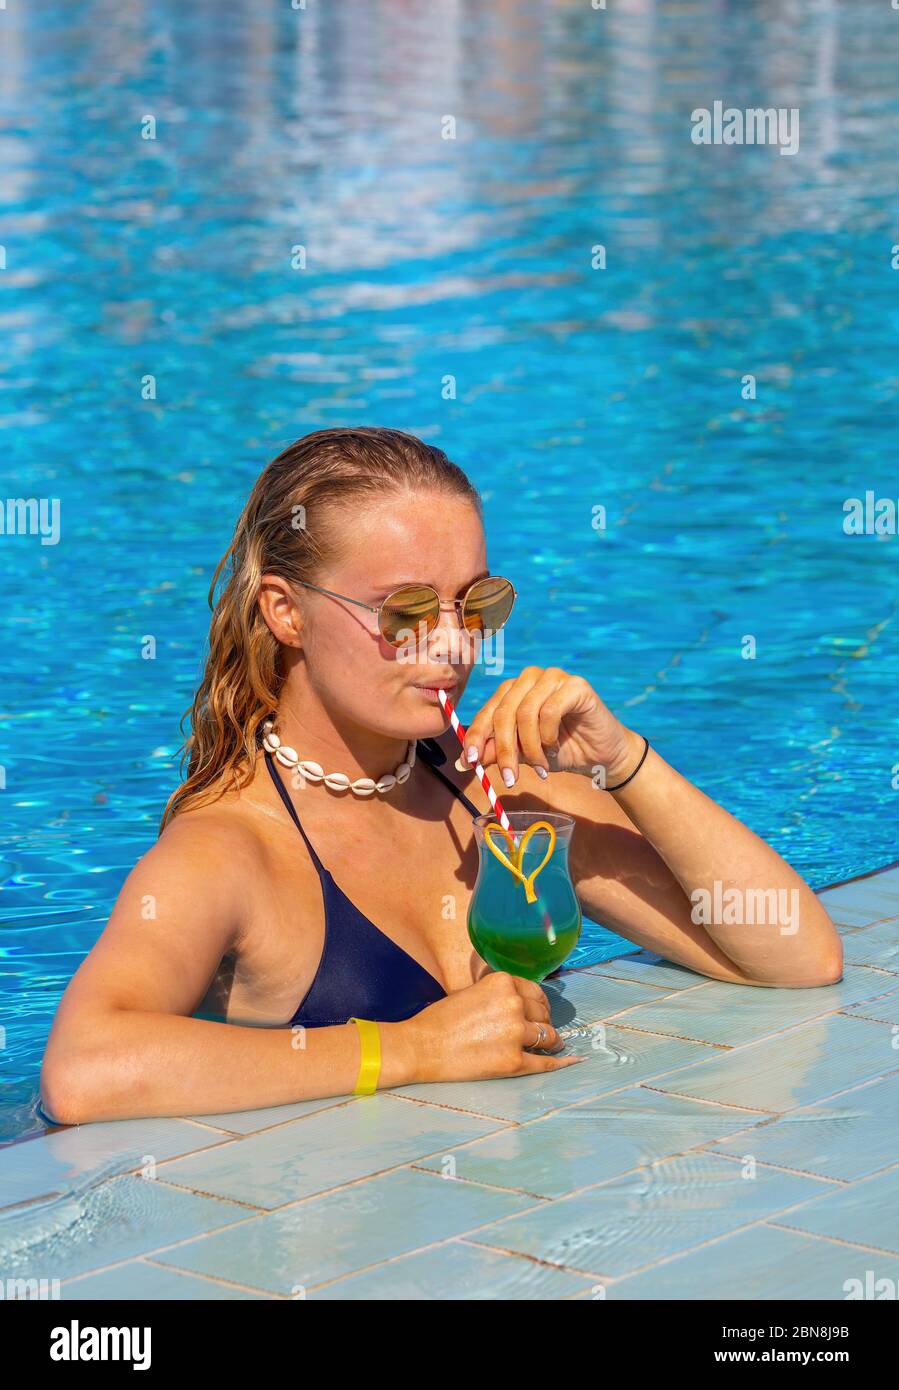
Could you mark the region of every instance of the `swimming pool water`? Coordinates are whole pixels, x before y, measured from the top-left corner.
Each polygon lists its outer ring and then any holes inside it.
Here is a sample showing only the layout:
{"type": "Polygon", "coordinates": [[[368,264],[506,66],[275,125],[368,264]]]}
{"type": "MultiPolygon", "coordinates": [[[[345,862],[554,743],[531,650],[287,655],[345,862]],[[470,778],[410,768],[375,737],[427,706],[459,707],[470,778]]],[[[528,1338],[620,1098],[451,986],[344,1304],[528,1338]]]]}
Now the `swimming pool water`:
{"type": "MultiPolygon", "coordinates": [[[[505,646],[507,669],[556,664],[587,677],[612,708],[690,778],[775,845],[817,887],[896,859],[899,537],[845,534],[843,503],[849,497],[899,498],[895,453],[897,402],[896,66],[899,18],[887,5],[658,3],[411,6],[361,1],[325,7],[110,4],[0,11],[0,163],[6,195],[0,313],[5,362],[0,401],[2,496],[60,499],[60,540],[0,535],[2,998],[6,1092],[0,1139],[39,1127],[32,1110],[45,1038],[63,987],[99,933],[126,873],[150,844],[176,775],[177,724],[199,677],[209,579],[253,478],[290,439],[329,424],[398,425],[440,445],[469,471],[485,497],[490,563],[521,591],[505,646]],[[690,113],[715,102],[800,108],[800,151],[692,144],[690,113]]],[[[459,711],[468,720],[493,679],[478,672],[459,711]]],[[[621,948],[593,926],[577,960],[621,948]]]]}

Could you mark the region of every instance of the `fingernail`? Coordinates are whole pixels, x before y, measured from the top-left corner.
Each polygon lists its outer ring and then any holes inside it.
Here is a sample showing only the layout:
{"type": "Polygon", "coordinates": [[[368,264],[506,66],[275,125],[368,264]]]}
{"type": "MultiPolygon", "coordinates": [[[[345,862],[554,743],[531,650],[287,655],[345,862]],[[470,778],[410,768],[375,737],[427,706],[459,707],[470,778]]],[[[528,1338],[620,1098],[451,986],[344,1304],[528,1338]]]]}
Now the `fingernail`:
{"type": "Polygon", "coordinates": [[[478,754],[476,746],[470,745],[467,751],[467,758],[469,763],[474,763],[477,759],[478,754]]]}
{"type": "Polygon", "coordinates": [[[506,787],[511,787],[514,782],[514,774],[511,768],[504,768],[502,771],[502,777],[506,787]]]}
{"type": "Polygon", "coordinates": [[[454,767],[461,772],[467,770],[468,764],[463,759],[462,755],[460,754],[455,761],[454,767]]]}
{"type": "Polygon", "coordinates": [[[546,779],[548,776],[548,770],[539,765],[535,767],[537,773],[542,779],[546,779]]]}

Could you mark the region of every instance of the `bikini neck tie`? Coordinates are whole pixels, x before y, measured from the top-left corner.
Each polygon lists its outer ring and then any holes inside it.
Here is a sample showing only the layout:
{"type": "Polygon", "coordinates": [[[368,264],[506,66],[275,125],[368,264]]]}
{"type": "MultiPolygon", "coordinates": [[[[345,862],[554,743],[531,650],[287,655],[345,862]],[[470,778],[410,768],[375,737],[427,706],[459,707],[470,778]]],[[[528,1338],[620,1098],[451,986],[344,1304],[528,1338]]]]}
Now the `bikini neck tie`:
{"type": "Polygon", "coordinates": [[[408,743],[405,758],[392,773],[385,774],[376,781],[368,776],[352,780],[342,772],[325,773],[320,764],[308,759],[300,759],[295,749],[282,743],[275,729],[274,720],[270,719],[263,724],[263,748],[286,768],[298,769],[305,781],[312,783],[322,782],[333,791],[351,790],[358,797],[368,797],[377,792],[383,795],[408,779],[416,760],[416,741],[411,739],[408,743]]]}

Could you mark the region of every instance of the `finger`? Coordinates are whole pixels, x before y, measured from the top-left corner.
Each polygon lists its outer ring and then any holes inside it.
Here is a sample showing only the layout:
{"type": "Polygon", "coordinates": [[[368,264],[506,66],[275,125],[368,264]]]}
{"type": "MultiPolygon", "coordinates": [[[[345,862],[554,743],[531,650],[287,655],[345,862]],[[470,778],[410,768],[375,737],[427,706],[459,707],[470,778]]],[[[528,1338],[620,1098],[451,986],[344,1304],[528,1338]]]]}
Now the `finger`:
{"type": "Polygon", "coordinates": [[[595,694],[583,678],[565,673],[565,680],[545,701],[540,712],[540,737],[544,748],[554,761],[558,756],[561,724],[563,718],[566,714],[578,711],[584,707],[583,701],[595,701],[595,694]]]}
{"type": "Polygon", "coordinates": [[[467,728],[463,753],[466,764],[473,767],[477,761],[483,762],[481,751],[493,729],[493,714],[495,709],[515,682],[511,677],[500,684],[494,693],[476,714],[467,728]],[[473,748],[476,758],[470,758],[469,753],[473,748]]]}
{"type": "Polygon", "coordinates": [[[548,668],[520,702],[517,712],[517,736],[525,761],[535,767],[541,767],[548,772],[548,762],[545,747],[557,741],[558,729],[566,705],[565,688],[569,680],[568,674],[559,668],[548,668]],[[546,728],[552,737],[544,737],[543,711],[549,701],[554,701],[555,716],[546,720],[546,728]]]}
{"type": "Polygon", "coordinates": [[[551,1022],[551,1015],[549,1006],[537,1000],[526,999],[524,1002],[524,1011],[526,1019],[541,1023],[551,1022]]]}
{"type": "Polygon", "coordinates": [[[536,1053],[523,1053],[521,1069],[514,1075],[522,1075],[537,1072],[543,1072],[550,1071],[573,1065],[578,1065],[588,1060],[585,1056],[557,1058],[536,1053]]]}
{"type": "MultiPolygon", "coordinates": [[[[470,750],[475,749],[476,757],[470,761],[471,767],[478,760],[486,767],[482,751],[488,739],[492,735],[500,752],[500,733],[497,723],[500,710],[504,710],[502,725],[506,742],[514,742],[517,751],[517,735],[514,731],[514,711],[524,696],[542,675],[542,668],[531,666],[522,671],[517,678],[505,680],[470,723],[465,740],[465,757],[468,762],[470,750]]],[[[498,757],[494,757],[501,767],[510,765],[498,757]]],[[[518,754],[513,753],[516,763],[518,754]]]]}
{"type": "Polygon", "coordinates": [[[537,686],[543,675],[540,667],[529,667],[522,672],[493,711],[493,735],[496,747],[496,762],[506,786],[511,787],[518,778],[519,768],[518,711],[526,696],[537,686]]]}
{"type": "Polygon", "coordinates": [[[549,1053],[559,1051],[564,1045],[564,1041],[553,1026],[548,1022],[528,1020],[526,1024],[526,1041],[523,1047],[549,1053]]]}
{"type": "Polygon", "coordinates": [[[555,1028],[547,1010],[543,1010],[539,1004],[529,1002],[524,1005],[528,1040],[522,1045],[526,1048],[535,1048],[539,1050],[554,1053],[561,1051],[564,1046],[564,1040],[555,1028]]]}
{"type": "MultiPolygon", "coordinates": [[[[476,762],[469,763],[465,751],[461,753],[456,763],[457,770],[473,772],[478,761],[485,770],[495,763],[495,743],[491,733],[486,737],[476,762]]],[[[469,746],[467,738],[465,748],[469,746]]]]}
{"type": "Polygon", "coordinates": [[[549,999],[545,992],[537,982],[518,976],[510,975],[517,991],[523,998],[537,1000],[549,1007],[549,999]]]}

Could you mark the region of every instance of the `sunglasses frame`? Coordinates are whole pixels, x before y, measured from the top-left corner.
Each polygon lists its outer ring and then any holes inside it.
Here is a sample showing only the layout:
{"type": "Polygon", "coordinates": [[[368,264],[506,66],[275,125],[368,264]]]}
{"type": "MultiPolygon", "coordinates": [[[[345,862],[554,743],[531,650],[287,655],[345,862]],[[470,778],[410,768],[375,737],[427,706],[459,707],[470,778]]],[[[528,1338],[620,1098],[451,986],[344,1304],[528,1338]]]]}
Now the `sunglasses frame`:
{"type": "MultiPolygon", "coordinates": [[[[377,614],[379,634],[393,647],[401,647],[405,642],[396,643],[386,636],[381,625],[381,611],[395,595],[409,588],[418,587],[432,590],[438,602],[438,614],[428,631],[429,635],[439,620],[439,611],[446,605],[451,604],[459,614],[460,622],[464,629],[464,605],[472,590],[478,585],[492,579],[500,579],[509,585],[512,592],[512,604],[503,625],[507,622],[518,594],[513,584],[505,576],[489,575],[473,581],[461,599],[442,600],[434,587],[425,581],[403,584],[386,596],[379,605],[375,606],[314,584],[308,581],[295,581],[306,587],[364,608],[377,614]]],[[[494,632],[501,631],[497,627],[494,632]]]]}

